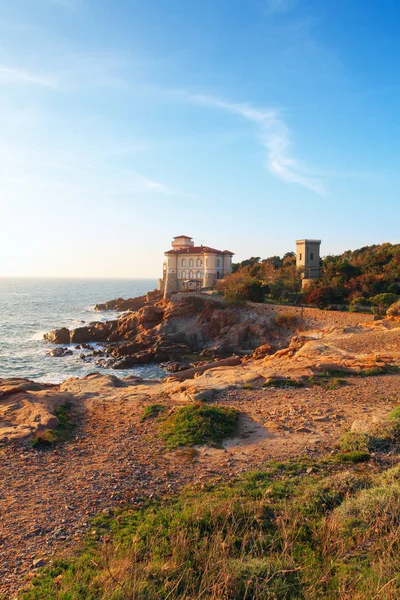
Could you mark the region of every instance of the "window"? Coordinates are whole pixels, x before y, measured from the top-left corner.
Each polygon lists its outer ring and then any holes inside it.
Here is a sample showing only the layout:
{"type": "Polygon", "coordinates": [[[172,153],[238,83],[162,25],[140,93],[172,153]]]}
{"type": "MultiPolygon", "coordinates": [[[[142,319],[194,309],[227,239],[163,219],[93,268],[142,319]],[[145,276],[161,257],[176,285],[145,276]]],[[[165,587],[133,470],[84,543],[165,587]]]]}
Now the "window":
{"type": "Polygon", "coordinates": [[[220,267],[220,260],[218,257],[216,260],[216,266],[219,267],[220,267]]]}
{"type": "Polygon", "coordinates": [[[198,267],[202,266],[202,262],[200,258],[198,258],[197,261],[197,265],[198,267]]]}
{"type": "Polygon", "coordinates": [[[190,271],[189,274],[189,279],[193,279],[193,271],[190,271]]]}
{"type": "Polygon", "coordinates": [[[183,278],[181,279],[186,279],[186,271],[182,271],[181,277],[183,278]]]}
{"type": "Polygon", "coordinates": [[[299,258],[300,262],[302,259],[302,253],[300,253],[299,258]]]}
{"type": "Polygon", "coordinates": [[[182,267],[185,267],[186,265],[186,259],[184,259],[186,258],[182,259],[182,264],[181,262],[182,267]]]}
{"type": "Polygon", "coordinates": [[[189,267],[193,267],[193,260],[192,257],[189,261],[189,267]]]}
{"type": "Polygon", "coordinates": [[[201,273],[199,270],[197,273],[197,279],[201,279],[201,273]]]}
{"type": "Polygon", "coordinates": [[[314,253],[310,253],[310,260],[313,260],[314,258],[314,253]]]}

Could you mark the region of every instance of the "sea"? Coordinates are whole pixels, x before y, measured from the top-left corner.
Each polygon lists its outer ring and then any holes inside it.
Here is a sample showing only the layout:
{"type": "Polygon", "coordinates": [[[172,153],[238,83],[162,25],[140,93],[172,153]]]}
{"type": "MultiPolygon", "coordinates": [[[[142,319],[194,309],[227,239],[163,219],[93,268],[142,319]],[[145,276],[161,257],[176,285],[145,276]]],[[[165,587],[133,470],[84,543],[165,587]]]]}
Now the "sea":
{"type": "Polygon", "coordinates": [[[95,321],[105,321],[116,317],[118,313],[108,311],[102,312],[94,311],[95,304],[121,297],[126,299],[142,295],[156,287],[157,283],[155,279],[53,279],[26,278],[0,278],[0,378],[27,378],[42,382],[59,383],[71,377],[80,377],[93,372],[114,374],[118,376],[135,375],[145,378],[157,379],[165,376],[165,372],[155,364],[133,366],[130,370],[116,370],[100,368],[93,363],[83,361],[79,356],[81,351],[69,345],[74,354],[57,358],[49,355],[49,351],[56,346],[43,340],[43,334],[51,330],[62,327],[74,328],[95,321]]]}

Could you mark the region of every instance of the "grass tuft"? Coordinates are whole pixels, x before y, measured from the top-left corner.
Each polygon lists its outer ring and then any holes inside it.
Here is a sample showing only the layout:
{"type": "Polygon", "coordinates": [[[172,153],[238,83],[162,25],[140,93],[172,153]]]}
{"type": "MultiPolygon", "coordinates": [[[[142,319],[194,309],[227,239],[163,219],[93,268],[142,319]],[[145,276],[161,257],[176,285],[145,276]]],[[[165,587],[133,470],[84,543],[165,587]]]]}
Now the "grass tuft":
{"type": "Polygon", "coordinates": [[[288,378],[284,379],[273,378],[268,381],[264,383],[262,387],[284,388],[291,387],[297,387],[295,388],[303,387],[304,384],[300,381],[288,378]]]}
{"type": "Polygon", "coordinates": [[[31,446],[36,449],[41,449],[50,448],[55,445],[69,441],[73,434],[76,426],[72,419],[71,412],[72,405],[68,401],[55,409],[53,414],[58,418],[59,422],[57,429],[48,429],[36,435],[31,441],[31,446]]]}
{"type": "Polygon", "coordinates": [[[166,441],[168,448],[174,448],[181,446],[191,446],[199,444],[207,444],[219,445],[224,439],[232,436],[236,431],[238,420],[238,412],[232,408],[226,408],[213,405],[206,405],[199,403],[194,404],[182,407],[175,411],[165,422],[161,428],[161,435],[166,441]]]}
{"type": "Polygon", "coordinates": [[[159,404],[155,403],[155,404],[148,405],[144,410],[140,421],[144,421],[151,418],[156,418],[166,410],[166,406],[163,404],[159,404]]]}

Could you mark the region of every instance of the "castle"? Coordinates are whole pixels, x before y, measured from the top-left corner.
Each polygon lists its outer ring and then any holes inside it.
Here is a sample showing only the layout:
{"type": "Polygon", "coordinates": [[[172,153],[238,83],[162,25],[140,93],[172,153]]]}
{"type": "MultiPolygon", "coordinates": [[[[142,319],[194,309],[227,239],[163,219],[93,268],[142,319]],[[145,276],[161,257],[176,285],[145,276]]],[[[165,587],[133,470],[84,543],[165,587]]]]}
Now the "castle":
{"type": "MultiPolygon", "coordinates": [[[[173,293],[181,291],[198,291],[203,288],[212,288],[218,280],[232,272],[232,258],[234,254],[227,250],[222,251],[206,246],[195,246],[192,238],[184,235],[173,237],[171,249],[165,252],[165,259],[163,267],[163,276],[159,281],[158,288],[167,299],[173,293]]],[[[302,289],[320,277],[320,248],[321,240],[309,239],[296,240],[296,267],[302,271],[302,289]]]]}
{"type": "Polygon", "coordinates": [[[163,267],[163,277],[159,281],[159,289],[167,299],[173,292],[184,291],[197,291],[203,288],[211,288],[217,280],[232,272],[232,258],[234,253],[227,250],[222,251],[206,246],[195,246],[192,238],[184,235],[173,237],[171,249],[165,252],[165,261],[163,267]]]}

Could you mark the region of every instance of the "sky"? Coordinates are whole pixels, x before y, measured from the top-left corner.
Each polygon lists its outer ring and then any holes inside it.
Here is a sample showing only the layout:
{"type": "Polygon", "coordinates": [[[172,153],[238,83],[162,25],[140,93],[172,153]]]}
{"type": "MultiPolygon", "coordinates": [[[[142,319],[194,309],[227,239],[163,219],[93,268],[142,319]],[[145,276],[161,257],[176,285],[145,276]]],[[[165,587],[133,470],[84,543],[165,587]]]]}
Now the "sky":
{"type": "Polygon", "coordinates": [[[169,249],[173,235],[191,235],[196,243],[233,251],[235,262],[253,256],[281,255],[295,248],[295,239],[321,238],[323,256],[382,242],[399,243],[400,201],[400,37],[398,33],[400,2],[393,0],[123,0],[0,0],[0,276],[161,277],[163,252],[169,249]]]}

